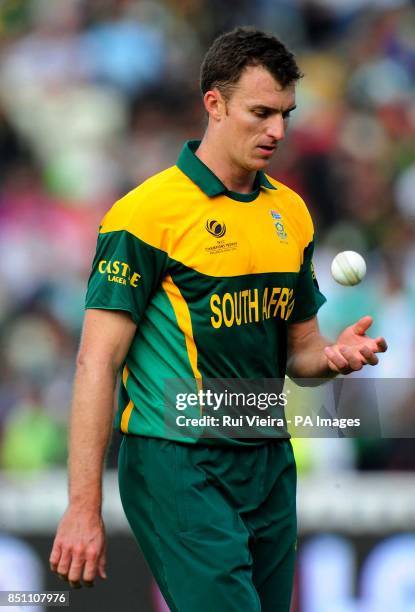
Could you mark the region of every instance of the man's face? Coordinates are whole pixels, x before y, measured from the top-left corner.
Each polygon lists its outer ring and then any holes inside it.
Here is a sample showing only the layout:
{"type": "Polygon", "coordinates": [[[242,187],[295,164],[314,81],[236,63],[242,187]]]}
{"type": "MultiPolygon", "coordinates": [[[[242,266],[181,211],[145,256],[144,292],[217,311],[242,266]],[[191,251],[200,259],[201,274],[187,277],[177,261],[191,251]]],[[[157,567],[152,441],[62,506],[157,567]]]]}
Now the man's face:
{"type": "Polygon", "coordinates": [[[250,66],[245,68],[229,99],[223,102],[221,115],[218,127],[222,144],[234,165],[249,171],[256,171],[266,167],[277,149],[278,142],[283,139],[287,127],[289,114],[295,107],[295,84],[283,88],[266,69],[260,66],[250,66]]]}

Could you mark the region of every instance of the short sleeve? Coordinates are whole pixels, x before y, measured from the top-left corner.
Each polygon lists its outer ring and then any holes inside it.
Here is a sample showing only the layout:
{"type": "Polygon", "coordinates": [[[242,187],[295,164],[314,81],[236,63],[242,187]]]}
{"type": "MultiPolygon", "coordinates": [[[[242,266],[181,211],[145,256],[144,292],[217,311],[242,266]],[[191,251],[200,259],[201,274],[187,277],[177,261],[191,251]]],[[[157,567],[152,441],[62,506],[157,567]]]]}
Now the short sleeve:
{"type": "Polygon", "coordinates": [[[314,241],[312,240],[304,250],[304,255],[303,262],[301,266],[296,287],[294,307],[290,319],[290,323],[300,322],[309,319],[316,315],[320,307],[326,302],[326,298],[320,291],[316,276],[314,270],[312,259],[314,248],[314,241]]]}
{"type": "Polygon", "coordinates": [[[98,237],[97,247],[88,284],[85,307],[112,310],[120,310],[129,312],[134,322],[138,324],[149,301],[161,282],[166,269],[168,257],[166,253],[143,241],[128,231],[123,230],[100,233],[98,237]]]}

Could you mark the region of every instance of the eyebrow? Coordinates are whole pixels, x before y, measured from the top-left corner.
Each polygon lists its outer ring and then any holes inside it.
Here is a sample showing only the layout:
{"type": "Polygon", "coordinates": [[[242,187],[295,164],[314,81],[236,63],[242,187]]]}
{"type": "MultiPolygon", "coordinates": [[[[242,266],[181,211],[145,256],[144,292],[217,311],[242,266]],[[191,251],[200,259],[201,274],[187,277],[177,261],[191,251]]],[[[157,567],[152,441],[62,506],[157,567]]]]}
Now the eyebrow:
{"type": "Polygon", "coordinates": [[[297,108],[297,104],[292,106],[287,109],[283,109],[281,110],[274,107],[270,107],[262,104],[252,104],[254,105],[250,105],[251,109],[260,109],[269,112],[278,112],[287,113],[293,111],[297,108]]]}

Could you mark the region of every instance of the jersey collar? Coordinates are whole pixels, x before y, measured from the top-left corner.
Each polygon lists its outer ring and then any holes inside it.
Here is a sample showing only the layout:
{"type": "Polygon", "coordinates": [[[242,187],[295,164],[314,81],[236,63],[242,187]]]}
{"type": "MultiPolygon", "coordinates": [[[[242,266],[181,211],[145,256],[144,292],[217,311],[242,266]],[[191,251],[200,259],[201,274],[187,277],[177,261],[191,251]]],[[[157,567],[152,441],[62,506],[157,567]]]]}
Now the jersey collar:
{"type": "Polygon", "coordinates": [[[264,187],[268,189],[276,189],[276,187],[269,181],[264,172],[258,170],[255,180],[253,194],[240,194],[235,192],[229,191],[219,178],[194,154],[200,144],[201,140],[189,140],[184,145],[178,159],[177,164],[178,168],[184,172],[205,194],[211,197],[223,194],[238,200],[249,201],[257,197],[260,187],[264,187]]]}

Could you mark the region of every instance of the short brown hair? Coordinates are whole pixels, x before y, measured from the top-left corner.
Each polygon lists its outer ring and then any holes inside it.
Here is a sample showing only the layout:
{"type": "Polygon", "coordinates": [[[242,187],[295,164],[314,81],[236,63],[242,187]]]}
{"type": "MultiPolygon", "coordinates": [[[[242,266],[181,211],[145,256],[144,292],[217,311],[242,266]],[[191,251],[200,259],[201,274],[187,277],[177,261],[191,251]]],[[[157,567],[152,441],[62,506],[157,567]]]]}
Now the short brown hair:
{"type": "Polygon", "coordinates": [[[283,43],[273,36],[251,27],[239,27],[216,38],[204,57],[201,67],[200,78],[200,86],[203,95],[216,86],[225,97],[229,97],[232,90],[238,81],[245,67],[250,66],[262,66],[268,70],[281,86],[285,87],[295,82],[303,76],[298,67],[293,54],[289,51],[283,43]]]}

